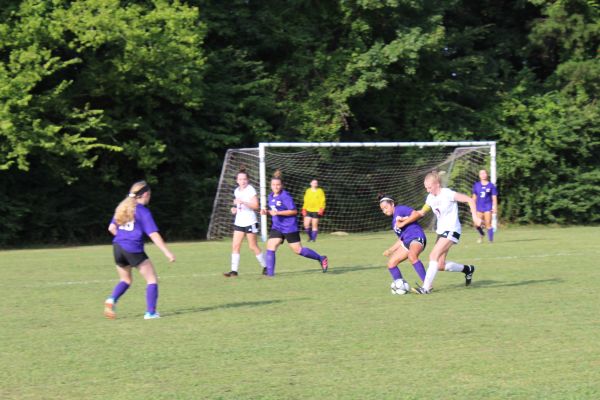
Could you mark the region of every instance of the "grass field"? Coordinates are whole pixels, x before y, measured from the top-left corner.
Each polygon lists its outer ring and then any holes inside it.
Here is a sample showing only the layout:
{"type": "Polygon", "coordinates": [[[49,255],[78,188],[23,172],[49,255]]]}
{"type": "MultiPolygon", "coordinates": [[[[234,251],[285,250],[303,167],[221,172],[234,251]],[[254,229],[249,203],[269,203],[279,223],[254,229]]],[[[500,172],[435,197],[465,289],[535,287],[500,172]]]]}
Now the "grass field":
{"type": "MultiPolygon", "coordinates": [[[[131,290],[119,301],[118,320],[106,320],[102,315],[102,303],[117,282],[110,246],[0,251],[2,301],[0,335],[1,360],[0,399],[598,399],[600,394],[600,227],[549,228],[531,227],[500,230],[495,244],[475,244],[475,232],[466,231],[460,244],[451,250],[449,260],[477,264],[473,285],[465,289],[463,273],[439,273],[434,294],[394,296],[389,291],[390,280],[381,252],[395,240],[392,232],[344,237],[320,235],[317,243],[308,246],[330,257],[330,272],[322,274],[316,262],[294,255],[287,247],[279,249],[277,275],[273,280],[261,277],[255,257],[244,246],[239,278],[229,280],[221,276],[229,266],[230,241],[169,244],[178,259],[170,266],[155,246],[146,246],[161,278],[159,308],[162,318],[145,322],[145,283],[136,272],[131,290]]],[[[400,265],[410,284],[417,279],[411,265],[400,265]]]]}

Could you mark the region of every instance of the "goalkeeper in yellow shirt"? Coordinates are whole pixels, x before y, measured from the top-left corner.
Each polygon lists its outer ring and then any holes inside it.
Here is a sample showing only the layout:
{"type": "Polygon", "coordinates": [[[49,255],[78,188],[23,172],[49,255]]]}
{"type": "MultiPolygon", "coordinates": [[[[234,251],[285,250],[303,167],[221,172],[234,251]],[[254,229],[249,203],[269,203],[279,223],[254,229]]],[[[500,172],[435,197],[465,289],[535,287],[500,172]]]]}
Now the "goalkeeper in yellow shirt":
{"type": "Polygon", "coordinates": [[[324,214],[326,203],[326,198],[323,189],[318,186],[318,179],[314,179],[310,182],[310,186],[305,192],[302,210],[304,229],[308,236],[308,241],[315,242],[318,234],[318,224],[319,220],[324,214]]]}

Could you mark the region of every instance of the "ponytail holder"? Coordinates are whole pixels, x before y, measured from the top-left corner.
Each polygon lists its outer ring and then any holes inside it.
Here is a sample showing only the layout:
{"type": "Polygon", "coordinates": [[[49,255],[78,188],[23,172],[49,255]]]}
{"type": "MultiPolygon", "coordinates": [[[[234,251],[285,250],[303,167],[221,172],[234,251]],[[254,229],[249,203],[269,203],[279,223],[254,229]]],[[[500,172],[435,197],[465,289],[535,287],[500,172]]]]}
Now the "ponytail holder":
{"type": "Polygon", "coordinates": [[[129,193],[128,196],[128,197],[133,198],[137,196],[133,193],[129,193]]]}

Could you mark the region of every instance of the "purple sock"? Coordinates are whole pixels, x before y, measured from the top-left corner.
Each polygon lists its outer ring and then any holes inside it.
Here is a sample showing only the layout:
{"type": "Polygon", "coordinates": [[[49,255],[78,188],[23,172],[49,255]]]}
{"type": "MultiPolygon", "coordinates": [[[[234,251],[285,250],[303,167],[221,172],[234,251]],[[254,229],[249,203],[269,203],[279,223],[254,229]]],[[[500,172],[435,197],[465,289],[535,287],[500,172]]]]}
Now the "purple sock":
{"type": "Polygon", "coordinates": [[[494,233],[493,229],[489,229],[487,232],[489,241],[492,242],[493,242],[493,239],[494,233]]]}
{"type": "Polygon", "coordinates": [[[426,273],[424,266],[420,260],[417,260],[413,265],[414,268],[417,273],[422,281],[424,281],[426,273]]]}
{"type": "Polygon", "coordinates": [[[266,250],[266,260],[267,276],[274,276],[275,268],[275,263],[276,259],[275,255],[275,251],[270,250],[266,250]]]}
{"type": "Polygon", "coordinates": [[[318,230],[313,230],[312,233],[312,238],[313,242],[316,241],[317,236],[318,232],[318,230]]]}
{"type": "Polygon", "coordinates": [[[304,257],[316,260],[321,260],[321,256],[313,250],[309,248],[305,247],[303,247],[300,252],[299,255],[303,256],[304,257]]]}
{"type": "Polygon", "coordinates": [[[130,286],[130,285],[123,281],[120,281],[115,287],[113,290],[111,297],[114,301],[116,303],[121,296],[127,291],[130,286]]]}
{"type": "Polygon", "coordinates": [[[155,282],[154,284],[148,284],[146,289],[146,293],[147,311],[150,313],[154,313],[156,312],[156,308],[158,296],[158,286],[155,282]]]}
{"type": "Polygon", "coordinates": [[[388,268],[389,273],[391,274],[392,278],[394,281],[400,279],[402,279],[402,275],[401,272],[397,266],[390,268],[388,268]]]}
{"type": "Polygon", "coordinates": [[[478,227],[476,228],[480,235],[480,236],[484,236],[484,232],[482,227],[478,227]]]}
{"type": "Polygon", "coordinates": [[[310,228],[306,228],[305,231],[307,235],[309,240],[313,239],[312,238],[312,232],[310,228]]]}

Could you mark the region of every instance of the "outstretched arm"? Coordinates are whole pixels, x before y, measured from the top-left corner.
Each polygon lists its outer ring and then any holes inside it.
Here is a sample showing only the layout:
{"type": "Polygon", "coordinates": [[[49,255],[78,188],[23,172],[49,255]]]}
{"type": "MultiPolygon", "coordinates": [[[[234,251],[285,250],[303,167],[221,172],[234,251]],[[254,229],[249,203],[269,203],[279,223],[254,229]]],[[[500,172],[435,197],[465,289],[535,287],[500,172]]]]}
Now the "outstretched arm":
{"type": "Polygon", "coordinates": [[[410,216],[409,216],[405,219],[400,221],[400,220],[396,221],[396,227],[400,229],[407,225],[416,221],[422,218],[430,209],[429,205],[424,205],[421,210],[414,210],[412,211],[410,216]]]}
{"type": "Polygon", "coordinates": [[[454,200],[459,202],[468,203],[472,216],[473,224],[474,222],[475,226],[480,226],[482,222],[481,218],[477,216],[475,199],[464,194],[456,192],[454,196],[454,200]]]}

